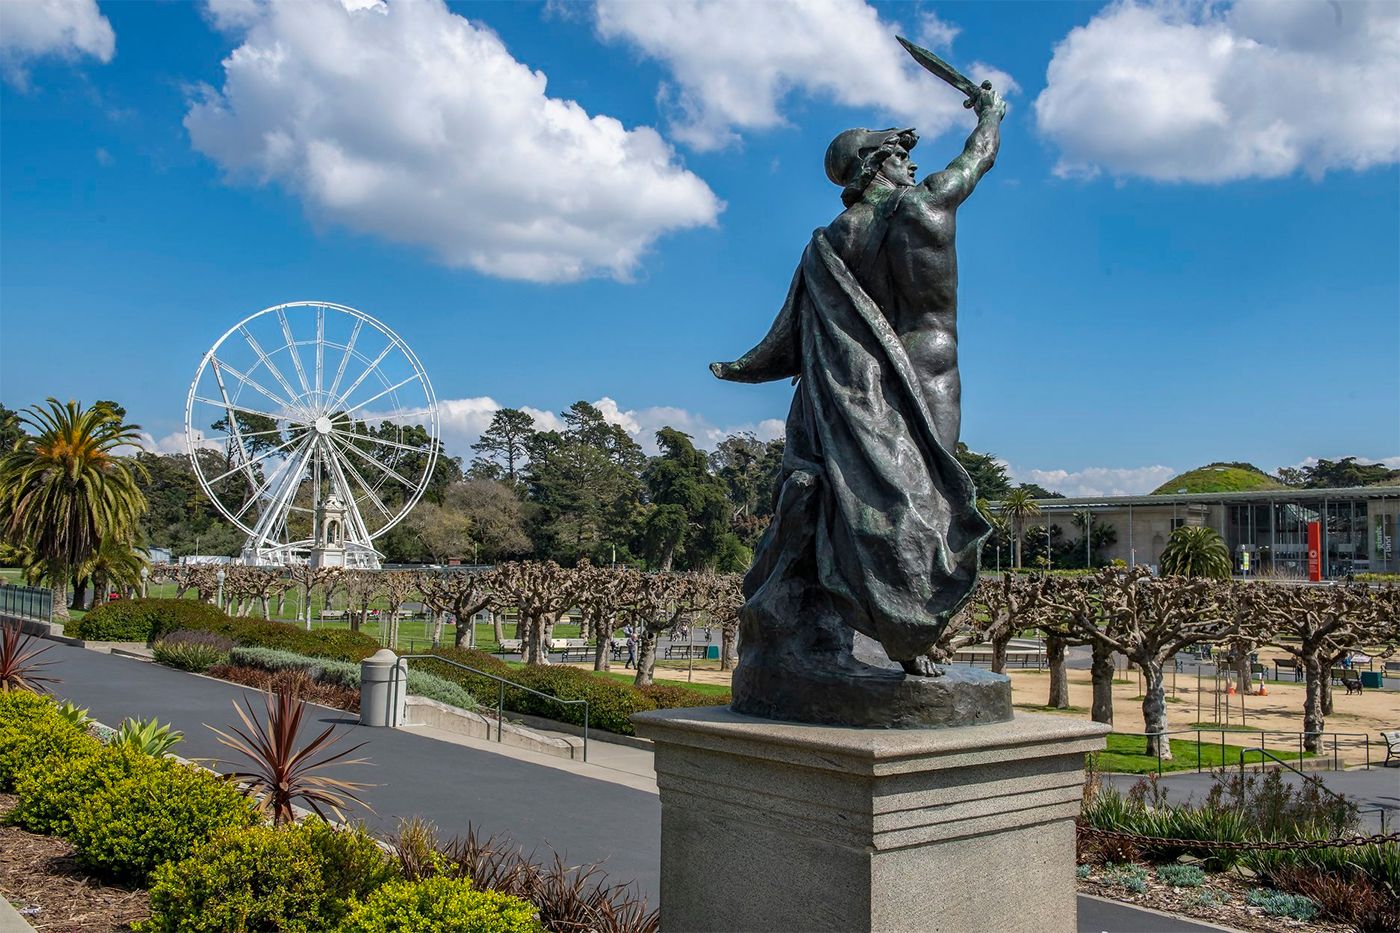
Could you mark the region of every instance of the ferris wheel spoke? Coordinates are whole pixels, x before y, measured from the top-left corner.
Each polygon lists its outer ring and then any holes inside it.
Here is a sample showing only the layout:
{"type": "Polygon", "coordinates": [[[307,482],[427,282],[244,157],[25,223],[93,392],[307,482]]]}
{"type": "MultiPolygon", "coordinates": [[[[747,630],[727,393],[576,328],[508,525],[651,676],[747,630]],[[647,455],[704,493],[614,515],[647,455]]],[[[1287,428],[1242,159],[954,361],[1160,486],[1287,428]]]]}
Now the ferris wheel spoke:
{"type": "Polygon", "coordinates": [[[372,403],[411,382],[415,381],[418,377],[416,373],[391,386],[386,388],[371,398],[361,402],[352,408],[351,408],[342,413],[348,415],[372,403]]]}
{"type": "MultiPolygon", "coordinates": [[[[254,504],[262,501],[263,497],[272,487],[276,483],[280,482],[283,475],[282,470],[274,470],[252,493],[239,511],[232,516],[234,521],[240,520],[254,504]]],[[[298,450],[292,454],[293,458],[301,455],[302,451],[298,450]]],[[[292,458],[283,464],[284,469],[292,458]]]]}
{"type": "Polygon", "coordinates": [[[280,429],[254,432],[240,432],[239,435],[232,434],[220,435],[201,435],[200,439],[202,442],[215,443],[226,441],[234,438],[240,436],[245,439],[262,436],[273,435],[281,436],[284,432],[280,429]]]}
{"type": "Polygon", "coordinates": [[[341,448],[352,452],[404,486],[406,490],[413,490],[417,488],[418,484],[405,478],[388,466],[375,459],[352,444],[341,442],[341,448]]]}
{"type": "Polygon", "coordinates": [[[354,351],[355,345],[364,323],[363,319],[357,318],[349,339],[344,349],[344,353],[333,381],[327,394],[330,397],[335,397],[343,378],[346,367],[354,351]]]}
{"type": "Polygon", "coordinates": [[[315,397],[318,404],[322,401],[321,395],[323,383],[325,337],[324,320],[325,310],[323,306],[317,306],[317,329],[315,363],[315,397]]]}
{"type": "Polygon", "coordinates": [[[376,371],[378,367],[395,347],[395,342],[391,340],[379,354],[341,395],[336,398],[330,409],[339,409],[370,374],[376,371]]]}
{"type": "Polygon", "coordinates": [[[346,432],[342,430],[333,430],[333,432],[343,438],[366,441],[377,444],[419,454],[427,452],[429,448],[409,445],[380,438],[370,435],[363,435],[351,432],[346,432]]]}
{"type": "Polygon", "coordinates": [[[287,342],[287,349],[292,358],[296,374],[303,391],[303,396],[309,395],[311,391],[301,360],[299,352],[288,321],[284,309],[279,307],[276,312],[284,336],[287,342]]]}
{"type": "MultiPolygon", "coordinates": [[[[348,460],[344,461],[336,454],[333,445],[327,445],[328,449],[324,458],[330,469],[333,483],[342,493],[350,506],[347,511],[347,518],[356,528],[361,541],[367,544],[372,537],[357,506],[364,496],[357,497],[342,468],[350,466],[348,460]]],[[[367,486],[366,491],[372,492],[367,486]]]]}
{"type": "Polygon", "coordinates": [[[237,442],[237,447],[239,454],[240,466],[246,473],[251,486],[255,481],[254,475],[248,463],[249,455],[235,413],[228,407],[231,403],[220,369],[217,358],[212,359],[215,379],[225,404],[226,417],[232,436],[237,442]]]}
{"type": "Polygon", "coordinates": [[[226,371],[239,379],[241,383],[251,386],[271,401],[289,411],[295,410],[296,406],[267,389],[248,375],[226,362],[215,357],[210,360],[214,364],[216,374],[220,371],[226,371]]]}
{"type": "Polygon", "coordinates": [[[314,438],[307,437],[303,447],[293,457],[284,462],[283,469],[280,473],[280,484],[268,510],[263,513],[254,529],[254,534],[261,540],[270,540],[269,536],[280,524],[285,522],[285,509],[300,484],[314,445],[314,438]]]}
{"type": "Polygon", "coordinates": [[[246,325],[242,324],[239,329],[248,345],[252,348],[263,365],[285,391],[290,398],[297,398],[298,394],[258,342],[246,325]]]}
{"type": "Polygon", "coordinates": [[[192,397],[194,401],[209,405],[219,409],[224,409],[245,414],[268,418],[274,420],[291,420],[284,414],[280,414],[257,409],[234,402],[227,402],[197,395],[192,397]]]}
{"type": "Polygon", "coordinates": [[[220,481],[241,470],[251,470],[251,467],[284,449],[304,439],[303,436],[293,438],[252,458],[244,463],[210,480],[211,485],[220,481]]]}
{"type": "Polygon", "coordinates": [[[414,418],[424,416],[434,416],[436,412],[432,409],[422,408],[424,409],[417,409],[398,411],[394,411],[384,414],[383,419],[395,424],[394,419],[401,419],[414,418]]]}

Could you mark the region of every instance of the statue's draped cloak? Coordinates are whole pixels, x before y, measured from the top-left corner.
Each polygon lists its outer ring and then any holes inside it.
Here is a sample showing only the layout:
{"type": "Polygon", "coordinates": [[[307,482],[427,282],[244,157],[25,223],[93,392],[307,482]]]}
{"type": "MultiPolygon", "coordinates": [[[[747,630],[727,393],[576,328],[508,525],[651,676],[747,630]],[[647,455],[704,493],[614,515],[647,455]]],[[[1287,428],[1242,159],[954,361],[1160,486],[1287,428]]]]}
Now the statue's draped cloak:
{"type": "Polygon", "coordinates": [[[900,338],[860,281],[875,267],[890,217],[900,198],[894,197],[876,211],[852,265],[867,274],[858,278],[819,229],[806,249],[782,309],[764,342],[736,363],[731,379],[756,382],[800,376],[787,422],[782,481],[772,522],[761,540],[745,583],[745,626],[789,628],[804,621],[792,618],[794,593],[801,592],[801,611],[830,617],[881,642],[890,658],[904,660],[926,652],[975,584],[981,544],[991,529],[976,507],[974,486],[965,470],[939,440],[918,379],[900,338]]]}

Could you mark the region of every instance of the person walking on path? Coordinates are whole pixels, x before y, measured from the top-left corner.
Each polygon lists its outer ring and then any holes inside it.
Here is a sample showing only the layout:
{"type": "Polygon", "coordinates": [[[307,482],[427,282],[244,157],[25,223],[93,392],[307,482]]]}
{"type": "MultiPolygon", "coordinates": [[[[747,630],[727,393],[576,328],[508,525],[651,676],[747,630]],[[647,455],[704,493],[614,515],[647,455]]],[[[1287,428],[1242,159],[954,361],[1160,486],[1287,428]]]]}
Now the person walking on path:
{"type": "Polygon", "coordinates": [[[635,668],[636,658],[637,639],[634,632],[629,631],[627,636],[626,643],[627,657],[625,662],[624,669],[631,669],[635,668]]]}

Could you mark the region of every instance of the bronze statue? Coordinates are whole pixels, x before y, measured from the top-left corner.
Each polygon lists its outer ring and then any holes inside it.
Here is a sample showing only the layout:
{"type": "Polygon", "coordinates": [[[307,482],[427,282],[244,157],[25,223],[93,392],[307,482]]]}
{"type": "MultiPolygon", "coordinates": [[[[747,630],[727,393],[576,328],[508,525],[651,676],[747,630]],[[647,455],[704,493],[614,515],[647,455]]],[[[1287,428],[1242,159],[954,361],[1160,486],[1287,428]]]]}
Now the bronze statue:
{"type": "Polygon", "coordinates": [[[980,548],[991,528],[977,509],[972,481],[953,455],[960,429],[960,383],[957,363],[955,213],[995,161],[1005,103],[988,82],[976,87],[929,52],[904,43],[918,62],[968,94],[979,121],[958,158],[919,182],[910,154],[919,140],[913,129],[847,130],[830,143],[825,160],[827,176],[841,187],[846,210],[828,226],[813,233],[778,316],[763,341],[735,362],[710,365],[716,377],[741,383],[793,378],[798,385],[786,425],[786,450],[775,512],[745,580],[740,662],[734,676],[733,709],[774,718],[861,725],[943,725],[1010,718],[1009,689],[997,675],[936,669],[926,653],[976,583],[980,548]],[[872,654],[855,633],[874,639],[884,650],[872,654]]]}

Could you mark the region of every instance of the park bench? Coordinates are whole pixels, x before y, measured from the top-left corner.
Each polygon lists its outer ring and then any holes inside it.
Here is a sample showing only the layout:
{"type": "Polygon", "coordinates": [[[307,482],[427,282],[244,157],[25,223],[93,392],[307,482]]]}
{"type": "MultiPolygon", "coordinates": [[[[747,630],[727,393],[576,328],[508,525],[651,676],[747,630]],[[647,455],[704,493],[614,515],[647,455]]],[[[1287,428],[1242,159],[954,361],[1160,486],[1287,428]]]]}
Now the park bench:
{"type": "Polygon", "coordinates": [[[668,645],[665,651],[665,658],[670,659],[686,659],[691,658],[704,659],[706,655],[707,644],[690,644],[682,643],[668,645]]]}
{"type": "Polygon", "coordinates": [[[323,620],[339,620],[345,618],[345,610],[322,610],[319,617],[323,620]]]}
{"type": "Polygon", "coordinates": [[[522,639],[501,639],[499,643],[499,648],[498,653],[505,654],[519,653],[524,645],[522,639]]]}
{"type": "Polygon", "coordinates": [[[1386,757],[1383,763],[1383,767],[1388,767],[1392,758],[1400,759],[1400,730],[1380,732],[1380,734],[1387,746],[1387,752],[1386,757]]]}
{"type": "Polygon", "coordinates": [[[1285,670],[1292,671],[1294,682],[1301,682],[1303,679],[1303,670],[1296,659],[1277,659],[1274,661],[1275,673],[1275,680],[1282,680],[1281,671],[1285,670]]]}

